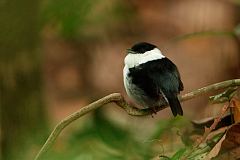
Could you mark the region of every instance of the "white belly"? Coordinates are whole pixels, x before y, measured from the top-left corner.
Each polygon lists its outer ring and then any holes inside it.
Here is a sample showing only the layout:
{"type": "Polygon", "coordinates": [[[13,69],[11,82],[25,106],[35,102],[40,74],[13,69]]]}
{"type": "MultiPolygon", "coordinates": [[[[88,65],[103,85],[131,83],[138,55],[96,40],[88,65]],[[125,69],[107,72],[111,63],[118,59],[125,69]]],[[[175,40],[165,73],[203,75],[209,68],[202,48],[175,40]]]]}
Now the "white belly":
{"type": "Polygon", "coordinates": [[[129,88],[130,88],[129,84],[130,78],[128,76],[129,72],[129,68],[125,65],[123,70],[123,74],[124,86],[126,91],[129,97],[130,95],[131,99],[133,97],[131,96],[129,88]]]}
{"type": "Polygon", "coordinates": [[[125,66],[123,70],[124,86],[128,96],[138,104],[145,108],[147,106],[144,102],[143,100],[147,98],[144,98],[144,92],[142,90],[132,83],[132,78],[128,76],[129,72],[129,70],[128,66],[125,65],[125,66]]]}
{"type": "Polygon", "coordinates": [[[150,97],[146,96],[145,92],[134,84],[132,83],[132,79],[133,78],[129,77],[129,69],[127,65],[124,66],[123,72],[124,86],[128,96],[138,104],[142,106],[144,108],[156,106],[161,106],[162,104],[166,104],[168,102],[164,94],[160,95],[158,100],[155,100],[150,97]]]}

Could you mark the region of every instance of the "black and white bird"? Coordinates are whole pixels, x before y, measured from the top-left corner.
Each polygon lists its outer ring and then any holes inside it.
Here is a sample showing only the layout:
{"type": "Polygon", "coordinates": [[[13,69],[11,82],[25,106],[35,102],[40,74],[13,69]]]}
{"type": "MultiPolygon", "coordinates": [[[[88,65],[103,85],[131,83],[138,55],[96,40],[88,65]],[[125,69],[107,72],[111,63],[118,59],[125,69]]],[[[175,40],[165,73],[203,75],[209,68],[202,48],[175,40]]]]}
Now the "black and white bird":
{"type": "Polygon", "coordinates": [[[154,45],[146,42],[136,43],[131,49],[127,49],[127,54],[124,60],[125,66],[123,70],[124,83],[125,89],[129,97],[137,103],[145,108],[152,108],[154,111],[154,107],[164,106],[169,105],[174,116],[183,115],[183,111],[180,103],[177,96],[183,89],[183,84],[181,80],[179,72],[176,66],[173,62],[163,55],[161,51],[154,45]]]}

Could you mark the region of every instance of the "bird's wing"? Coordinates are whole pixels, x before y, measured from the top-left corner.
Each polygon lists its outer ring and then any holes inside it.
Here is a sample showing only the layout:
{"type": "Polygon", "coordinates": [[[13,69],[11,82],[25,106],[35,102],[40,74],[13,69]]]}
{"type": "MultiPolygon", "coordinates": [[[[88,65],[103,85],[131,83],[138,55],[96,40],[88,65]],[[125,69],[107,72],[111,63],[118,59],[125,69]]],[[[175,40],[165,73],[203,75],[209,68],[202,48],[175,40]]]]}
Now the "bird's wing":
{"type": "Polygon", "coordinates": [[[177,96],[182,89],[183,91],[183,84],[181,80],[180,75],[175,64],[168,59],[166,58],[162,58],[164,59],[160,59],[152,61],[139,65],[138,67],[130,68],[130,75],[132,78],[132,82],[140,88],[143,89],[146,95],[154,99],[158,99],[162,92],[167,99],[172,111],[173,115],[176,116],[177,114],[182,115],[183,113],[180,103],[177,97],[177,96]]]}
{"type": "Polygon", "coordinates": [[[176,114],[183,115],[183,112],[179,101],[177,96],[179,93],[179,92],[183,90],[183,83],[182,83],[180,75],[177,68],[174,63],[172,63],[169,59],[165,58],[152,62],[153,63],[154,63],[151,68],[149,73],[148,73],[152,80],[155,84],[158,88],[159,87],[164,94],[167,99],[173,114],[174,116],[178,115],[176,114]],[[158,64],[161,63],[161,65],[158,64]]]}
{"type": "Polygon", "coordinates": [[[133,83],[144,90],[150,97],[158,96],[158,94],[161,94],[160,89],[165,92],[169,92],[178,94],[179,92],[183,90],[183,84],[181,80],[180,75],[175,64],[170,61],[169,59],[165,58],[164,59],[160,59],[152,61],[139,65],[138,67],[130,68],[130,75],[132,78],[133,83]]]}
{"type": "Polygon", "coordinates": [[[150,68],[148,73],[151,78],[152,79],[153,79],[156,84],[161,87],[164,91],[168,91],[176,93],[178,93],[183,90],[183,83],[182,83],[180,75],[176,66],[176,65],[167,58],[163,58],[165,59],[161,59],[151,62],[152,64],[150,68]],[[161,66],[160,64],[161,62],[161,66]]]}

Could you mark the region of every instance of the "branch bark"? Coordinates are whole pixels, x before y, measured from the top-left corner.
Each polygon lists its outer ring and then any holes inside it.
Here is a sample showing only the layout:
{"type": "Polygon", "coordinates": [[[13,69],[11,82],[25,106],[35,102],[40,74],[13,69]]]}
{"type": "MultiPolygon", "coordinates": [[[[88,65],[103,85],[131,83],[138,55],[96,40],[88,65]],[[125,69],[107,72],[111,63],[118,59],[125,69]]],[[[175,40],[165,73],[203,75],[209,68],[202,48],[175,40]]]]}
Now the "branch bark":
{"type": "MultiPolygon", "coordinates": [[[[56,140],[58,136],[62,131],[65,127],[66,127],[71,123],[89,112],[101,107],[106,104],[111,103],[115,103],[120,107],[124,109],[129,115],[136,116],[143,116],[150,115],[156,112],[168,107],[169,106],[161,106],[157,108],[153,111],[152,109],[140,109],[127,103],[123,96],[119,93],[113,93],[94,102],[80,109],[64,119],[57,124],[44,144],[38,153],[35,158],[35,160],[38,160],[46,153],[56,140]]],[[[179,96],[179,100],[181,101],[185,101],[199,96],[209,92],[221,89],[228,88],[226,87],[240,86],[240,79],[233,79],[235,80],[231,80],[225,81],[207,86],[196,90],[181,96],[179,96]]]]}

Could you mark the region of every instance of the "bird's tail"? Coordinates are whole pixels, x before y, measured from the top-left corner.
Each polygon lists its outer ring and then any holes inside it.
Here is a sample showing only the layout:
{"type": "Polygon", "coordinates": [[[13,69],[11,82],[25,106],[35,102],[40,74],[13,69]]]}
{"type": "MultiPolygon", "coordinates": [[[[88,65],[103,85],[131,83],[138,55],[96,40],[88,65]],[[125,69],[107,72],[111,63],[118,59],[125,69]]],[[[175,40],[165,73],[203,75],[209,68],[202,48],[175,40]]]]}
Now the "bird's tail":
{"type": "Polygon", "coordinates": [[[178,99],[177,95],[173,95],[168,97],[167,97],[171,110],[174,116],[181,115],[182,116],[183,115],[183,111],[180,103],[178,99]]]}

